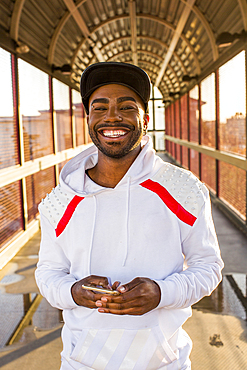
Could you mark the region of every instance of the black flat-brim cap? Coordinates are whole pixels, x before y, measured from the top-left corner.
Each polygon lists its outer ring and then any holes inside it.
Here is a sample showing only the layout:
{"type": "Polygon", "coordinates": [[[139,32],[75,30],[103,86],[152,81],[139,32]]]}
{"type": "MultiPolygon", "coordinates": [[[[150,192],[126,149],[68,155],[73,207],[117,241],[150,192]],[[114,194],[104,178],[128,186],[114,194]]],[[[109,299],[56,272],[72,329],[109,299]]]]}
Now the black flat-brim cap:
{"type": "Polygon", "coordinates": [[[134,65],[126,63],[116,62],[100,62],[91,65],[86,68],[81,77],[80,88],[82,99],[83,104],[88,115],[89,111],[89,99],[92,93],[98,88],[105,85],[110,84],[118,84],[126,86],[134,91],[142,100],[145,106],[146,113],[148,108],[148,103],[150,96],[151,86],[150,79],[146,72],[140,68],[134,65]]]}

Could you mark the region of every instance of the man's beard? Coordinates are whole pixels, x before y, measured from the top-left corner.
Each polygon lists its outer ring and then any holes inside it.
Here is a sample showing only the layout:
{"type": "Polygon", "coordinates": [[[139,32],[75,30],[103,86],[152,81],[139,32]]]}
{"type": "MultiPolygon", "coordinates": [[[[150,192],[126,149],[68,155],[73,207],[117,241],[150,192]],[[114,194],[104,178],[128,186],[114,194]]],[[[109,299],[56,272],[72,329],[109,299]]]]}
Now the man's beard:
{"type": "Polygon", "coordinates": [[[102,145],[98,137],[100,134],[89,127],[89,134],[93,142],[98,149],[100,151],[105,155],[108,157],[117,159],[122,158],[128,154],[139,145],[140,142],[143,134],[142,129],[141,127],[140,127],[134,131],[131,132],[131,136],[127,144],[126,144],[121,148],[117,149],[122,145],[124,145],[120,142],[114,142],[114,141],[107,143],[109,144],[102,145]]]}

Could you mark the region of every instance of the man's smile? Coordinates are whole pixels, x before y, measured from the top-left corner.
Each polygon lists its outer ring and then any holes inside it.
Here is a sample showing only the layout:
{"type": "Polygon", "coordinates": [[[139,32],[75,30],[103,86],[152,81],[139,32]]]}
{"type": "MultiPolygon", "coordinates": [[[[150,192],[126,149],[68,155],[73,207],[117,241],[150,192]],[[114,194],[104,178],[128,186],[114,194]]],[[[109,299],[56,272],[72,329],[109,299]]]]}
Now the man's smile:
{"type": "Polygon", "coordinates": [[[117,138],[125,136],[129,131],[130,130],[116,129],[102,129],[104,130],[99,130],[99,133],[103,136],[109,138],[117,138]]]}

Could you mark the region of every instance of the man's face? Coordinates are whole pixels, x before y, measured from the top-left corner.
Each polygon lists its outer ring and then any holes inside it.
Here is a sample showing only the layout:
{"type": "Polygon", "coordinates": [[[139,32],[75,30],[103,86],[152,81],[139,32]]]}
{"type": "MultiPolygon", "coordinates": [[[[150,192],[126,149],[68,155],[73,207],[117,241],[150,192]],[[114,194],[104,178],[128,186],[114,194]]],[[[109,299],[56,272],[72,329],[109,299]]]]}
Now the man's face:
{"type": "Polygon", "coordinates": [[[128,87],[116,84],[110,84],[101,87],[94,91],[89,100],[89,106],[88,125],[90,137],[98,149],[105,155],[112,158],[121,158],[132,152],[134,150],[139,147],[143,134],[143,124],[147,121],[147,117],[144,112],[144,104],[138,95],[128,87]]]}

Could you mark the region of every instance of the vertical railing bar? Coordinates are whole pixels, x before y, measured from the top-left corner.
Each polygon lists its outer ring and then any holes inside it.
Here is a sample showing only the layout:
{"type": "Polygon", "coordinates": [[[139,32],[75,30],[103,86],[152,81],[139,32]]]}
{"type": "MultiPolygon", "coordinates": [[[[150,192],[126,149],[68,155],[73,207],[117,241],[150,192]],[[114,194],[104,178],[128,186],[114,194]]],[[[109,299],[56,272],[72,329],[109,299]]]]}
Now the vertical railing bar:
{"type": "MultiPolygon", "coordinates": [[[[53,143],[53,150],[54,154],[57,154],[58,150],[57,130],[56,113],[54,109],[54,104],[53,85],[53,77],[51,76],[49,76],[49,89],[50,103],[50,107],[52,123],[53,143]]],[[[54,167],[55,175],[55,185],[58,185],[59,181],[59,168],[57,163],[54,167]]]]}
{"type": "MultiPolygon", "coordinates": [[[[220,122],[219,111],[219,71],[218,68],[215,72],[215,149],[218,150],[220,149],[220,145],[219,140],[220,140],[219,133],[219,126],[220,122]]],[[[220,165],[219,160],[216,159],[216,197],[218,197],[219,199],[220,193],[220,165]]]]}
{"type": "MultiPolygon", "coordinates": [[[[189,142],[190,140],[190,101],[189,92],[187,92],[187,136],[189,142]]],[[[191,167],[191,163],[190,152],[190,148],[188,148],[188,168],[190,171],[191,167]]]]}
{"type": "MultiPolygon", "coordinates": [[[[199,83],[198,86],[198,109],[199,113],[198,122],[198,143],[200,146],[202,141],[201,134],[202,131],[201,128],[202,121],[201,116],[201,83],[199,83]]],[[[199,151],[199,178],[201,181],[202,177],[202,155],[199,151]]]]}
{"type": "MultiPolygon", "coordinates": [[[[18,128],[18,135],[19,157],[19,161],[21,166],[23,166],[25,161],[24,146],[24,137],[22,119],[20,109],[19,82],[18,63],[18,59],[16,55],[12,55],[11,58],[12,77],[13,81],[14,93],[14,104],[16,124],[18,128]]],[[[28,221],[28,211],[27,196],[26,183],[26,179],[24,176],[21,180],[21,186],[22,208],[22,219],[23,229],[27,231],[28,221]]]]}

